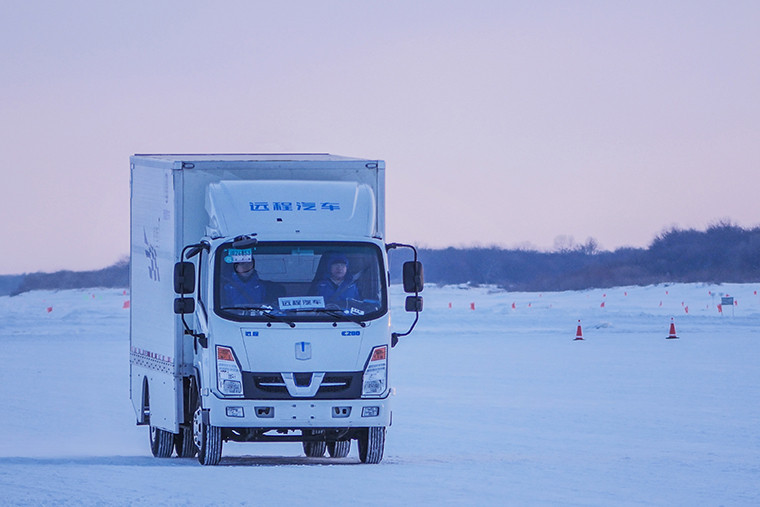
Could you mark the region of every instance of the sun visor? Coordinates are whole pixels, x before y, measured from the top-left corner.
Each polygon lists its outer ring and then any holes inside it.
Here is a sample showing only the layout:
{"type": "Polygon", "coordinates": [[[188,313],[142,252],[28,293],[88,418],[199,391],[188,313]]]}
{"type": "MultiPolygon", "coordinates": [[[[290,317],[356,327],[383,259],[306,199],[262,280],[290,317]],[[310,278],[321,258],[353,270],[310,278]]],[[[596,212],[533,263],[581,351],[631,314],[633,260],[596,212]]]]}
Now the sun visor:
{"type": "Polygon", "coordinates": [[[206,209],[209,216],[208,235],[212,237],[224,237],[255,233],[308,234],[325,233],[371,237],[375,235],[376,223],[376,203],[374,193],[368,185],[350,182],[294,181],[223,181],[208,185],[206,200],[206,209]]]}

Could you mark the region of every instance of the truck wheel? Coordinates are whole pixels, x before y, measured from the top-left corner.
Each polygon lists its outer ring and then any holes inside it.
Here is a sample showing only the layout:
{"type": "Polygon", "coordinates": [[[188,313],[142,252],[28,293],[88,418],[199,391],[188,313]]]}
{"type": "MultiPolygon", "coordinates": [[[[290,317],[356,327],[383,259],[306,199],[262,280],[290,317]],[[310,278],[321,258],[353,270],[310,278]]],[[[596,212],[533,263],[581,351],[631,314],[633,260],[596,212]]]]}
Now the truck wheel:
{"type": "Polygon", "coordinates": [[[221,428],[208,424],[203,423],[201,407],[199,406],[194,414],[193,423],[193,439],[198,451],[198,461],[204,465],[217,465],[221,459],[222,445],[221,428]]]}
{"type": "Polygon", "coordinates": [[[174,444],[174,434],[156,427],[150,426],[149,434],[151,451],[154,457],[165,458],[171,457],[174,444]]]}
{"type": "Polygon", "coordinates": [[[194,457],[198,451],[198,449],[195,444],[194,440],[192,427],[186,426],[180,426],[180,433],[174,435],[174,444],[176,452],[179,457],[187,458],[194,457]]]}
{"type": "Polygon", "coordinates": [[[358,440],[359,457],[362,463],[375,464],[379,463],[382,459],[384,450],[386,427],[371,427],[364,430],[358,440]]]}
{"type": "Polygon", "coordinates": [[[331,442],[327,443],[327,450],[330,456],[334,458],[342,458],[346,457],[349,453],[351,444],[351,440],[343,440],[341,441],[331,442]]]}
{"type": "MultiPolygon", "coordinates": [[[[322,441],[304,441],[303,444],[304,453],[305,453],[307,457],[320,457],[324,456],[326,448],[326,442],[322,441]]],[[[312,431],[305,430],[305,435],[315,435],[324,434],[324,430],[310,430],[312,431]]]]}

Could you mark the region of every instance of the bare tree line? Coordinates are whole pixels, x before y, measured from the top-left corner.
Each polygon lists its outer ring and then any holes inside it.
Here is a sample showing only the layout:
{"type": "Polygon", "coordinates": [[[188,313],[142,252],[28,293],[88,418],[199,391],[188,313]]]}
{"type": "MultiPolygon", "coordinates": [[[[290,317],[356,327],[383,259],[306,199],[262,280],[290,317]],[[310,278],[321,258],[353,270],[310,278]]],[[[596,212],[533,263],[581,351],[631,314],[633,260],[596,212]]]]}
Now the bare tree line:
{"type": "MultiPolygon", "coordinates": [[[[760,282],[760,227],[745,229],[724,221],[702,230],[672,228],[658,235],[647,248],[623,248],[613,251],[599,251],[597,242],[591,238],[579,246],[564,237],[551,253],[527,249],[504,249],[495,247],[420,249],[419,256],[424,265],[426,282],[436,284],[493,284],[508,290],[535,291],[572,290],[630,285],[645,285],[667,282],[760,282]]],[[[7,276],[0,276],[0,294],[17,294],[31,290],[70,289],[97,287],[126,288],[129,283],[129,261],[124,259],[106,269],[81,272],[67,271],[7,276]]],[[[392,282],[400,281],[401,262],[409,259],[408,255],[392,249],[390,253],[392,282]]]]}

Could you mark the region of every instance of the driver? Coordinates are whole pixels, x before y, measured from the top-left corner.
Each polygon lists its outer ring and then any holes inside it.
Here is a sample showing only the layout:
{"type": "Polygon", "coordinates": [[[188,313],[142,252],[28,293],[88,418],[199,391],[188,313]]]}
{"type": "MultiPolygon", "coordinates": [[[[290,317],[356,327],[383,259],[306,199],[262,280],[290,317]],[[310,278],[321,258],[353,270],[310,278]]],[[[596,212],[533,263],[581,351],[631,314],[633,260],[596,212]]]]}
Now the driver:
{"type": "Polygon", "coordinates": [[[237,262],[233,264],[234,271],[222,288],[222,297],[224,302],[224,306],[252,306],[259,305],[264,301],[265,293],[265,287],[255,270],[255,262],[252,256],[250,261],[241,262],[237,262]]]}
{"type": "Polygon", "coordinates": [[[341,254],[333,254],[328,261],[328,270],[324,279],[317,284],[317,294],[324,297],[325,305],[336,305],[342,308],[346,306],[347,299],[359,299],[359,294],[357,286],[353,282],[352,278],[347,276],[348,272],[348,260],[346,256],[341,254]]]}

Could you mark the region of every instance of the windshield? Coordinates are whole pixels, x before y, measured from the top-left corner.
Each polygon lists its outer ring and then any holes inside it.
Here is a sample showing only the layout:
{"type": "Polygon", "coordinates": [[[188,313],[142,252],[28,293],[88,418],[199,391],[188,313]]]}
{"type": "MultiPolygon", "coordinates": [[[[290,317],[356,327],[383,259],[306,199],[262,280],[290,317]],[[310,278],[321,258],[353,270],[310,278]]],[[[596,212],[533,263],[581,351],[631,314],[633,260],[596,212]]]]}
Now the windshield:
{"type": "Polygon", "coordinates": [[[376,245],[367,243],[307,242],[260,242],[251,248],[235,249],[231,242],[220,245],[216,252],[215,271],[215,312],[223,318],[240,321],[282,321],[291,324],[296,321],[354,321],[360,323],[380,317],[386,312],[386,293],[382,265],[382,251],[376,245]]]}

